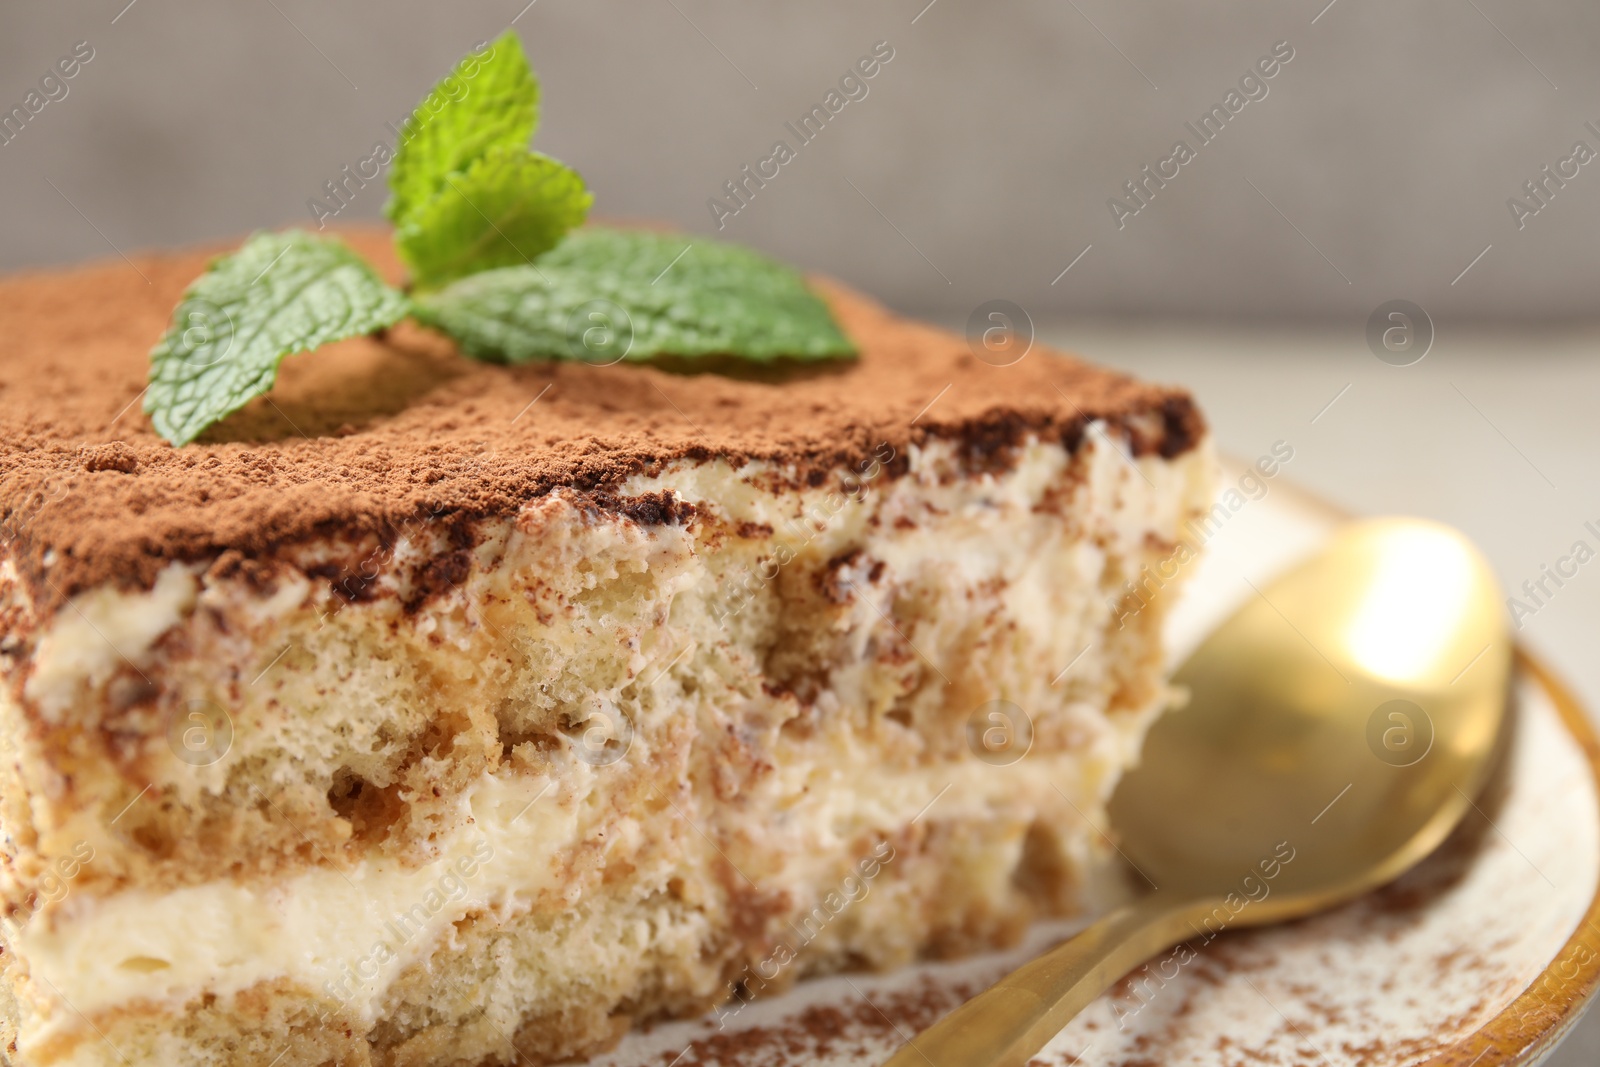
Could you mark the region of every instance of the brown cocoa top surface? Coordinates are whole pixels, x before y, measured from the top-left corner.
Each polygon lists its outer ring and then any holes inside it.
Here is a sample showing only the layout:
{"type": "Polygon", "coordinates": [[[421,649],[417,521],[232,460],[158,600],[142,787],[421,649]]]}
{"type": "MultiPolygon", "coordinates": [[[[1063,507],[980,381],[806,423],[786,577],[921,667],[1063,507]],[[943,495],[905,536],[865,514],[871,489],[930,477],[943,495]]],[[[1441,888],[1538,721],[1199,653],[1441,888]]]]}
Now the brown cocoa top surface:
{"type": "MultiPolygon", "coordinates": [[[[287,542],[339,531],[381,531],[421,514],[483,515],[508,512],[559,486],[604,493],[628,477],[679,458],[776,461],[813,484],[887,443],[899,452],[934,437],[955,439],[976,464],[992,463],[1030,432],[1077,448],[1088,419],[1105,419],[1141,453],[1176,455],[1193,446],[1205,427],[1186,392],[1150,386],[1035,346],[1019,362],[1001,368],[977,359],[962,336],[902,319],[857,294],[818,282],[861,354],[857,361],[767,369],[725,361],[716,373],[686,373],[637,364],[597,367],[567,361],[508,367],[465,360],[447,339],[407,322],[380,339],[355,339],[286,359],[276,387],[189,445],[176,449],[157,436],[141,408],[150,348],[162,333],[185,286],[227,245],[0,279],[0,531],[39,607],[49,613],[66,597],[101,583],[145,587],[169,560],[207,560],[229,549],[256,556],[287,542]]],[[[403,280],[385,230],[364,229],[343,234],[394,283],[403,280]]]]}

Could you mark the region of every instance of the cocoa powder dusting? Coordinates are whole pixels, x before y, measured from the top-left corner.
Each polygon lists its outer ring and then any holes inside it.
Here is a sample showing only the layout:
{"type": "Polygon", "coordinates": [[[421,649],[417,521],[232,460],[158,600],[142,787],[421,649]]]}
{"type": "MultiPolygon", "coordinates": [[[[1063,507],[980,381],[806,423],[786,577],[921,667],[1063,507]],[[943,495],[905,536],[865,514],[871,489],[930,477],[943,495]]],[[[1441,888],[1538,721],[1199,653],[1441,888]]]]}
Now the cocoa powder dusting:
{"type": "MultiPolygon", "coordinates": [[[[835,284],[817,282],[862,353],[858,361],[770,368],[719,360],[719,373],[684,373],[640,365],[596,367],[565,361],[508,368],[462,359],[444,337],[412,324],[286,359],[276,388],[180,450],[157,438],[140,407],[151,347],[162,333],[183,290],[222,248],[135,257],[138,273],[120,260],[75,270],[17,275],[0,284],[0,530],[44,614],[67,596],[104,582],[143,587],[170,560],[211,560],[229,551],[264,557],[288,541],[396,527],[421,515],[473,517],[508,513],[561,486],[591,493],[596,506],[624,508],[639,522],[674,521],[678,505],[667,499],[618,500],[613,494],[625,479],[678,460],[774,461],[791,481],[815,485],[888,443],[902,460],[884,465],[890,478],[904,473],[907,446],[940,437],[956,441],[974,468],[992,468],[1029,433],[1077,447],[1088,419],[1104,418],[1140,454],[1176,455],[1192,447],[1205,428],[1188,394],[1146,384],[1037,348],[1017,364],[1001,368],[977,360],[961,336],[901,319],[835,284]]],[[[346,238],[394,283],[402,279],[385,230],[347,230],[346,238]]]]}
{"type": "Polygon", "coordinates": [[[675,1062],[681,1067],[792,1067],[826,1061],[829,1057],[848,1054],[863,1055],[900,1044],[905,1037],[922,1031],[959,1004],[980,992],[980,987],[963,983],[941,983],[925,976],[909,989],[857,996],[848,1001],[810,1006],[776,1025],[751,1027],[697,1038],[684,1050],[663,1054],[664,1062],[675,1062]]]}

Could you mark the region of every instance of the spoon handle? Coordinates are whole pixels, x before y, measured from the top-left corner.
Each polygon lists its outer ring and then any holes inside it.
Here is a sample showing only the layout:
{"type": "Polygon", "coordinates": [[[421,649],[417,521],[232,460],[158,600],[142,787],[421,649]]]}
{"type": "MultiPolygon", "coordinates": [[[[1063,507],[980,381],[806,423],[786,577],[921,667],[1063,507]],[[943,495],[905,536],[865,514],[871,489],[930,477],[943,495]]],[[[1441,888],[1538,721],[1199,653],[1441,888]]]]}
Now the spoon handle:
{"type": "Polygon", "coordinates": [[[1099,994],[1145,959],[1195,934],[1188,920],[1198,902],[1157,892],[1110,912],[1081,933],[1016,970],[909,1041],[882,1067],[1021,1067],[1099,994]]]}

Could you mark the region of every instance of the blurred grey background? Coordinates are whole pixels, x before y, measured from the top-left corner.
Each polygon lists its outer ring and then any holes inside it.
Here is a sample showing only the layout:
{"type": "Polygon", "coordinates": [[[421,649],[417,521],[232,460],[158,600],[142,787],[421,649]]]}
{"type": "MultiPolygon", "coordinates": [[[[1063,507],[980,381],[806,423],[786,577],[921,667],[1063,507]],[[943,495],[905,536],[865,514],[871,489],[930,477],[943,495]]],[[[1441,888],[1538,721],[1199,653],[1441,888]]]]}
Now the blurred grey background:
{"type": "MultiPolygon", "coordinates": [[[[0,269],[25,269],[240,234],[257,227],[315,223],[306,202],[368,155],[460,55],[515,22],[545,88],[538,147],[580,169],[596,193],[597,214],[664,220],[703,233],[719,232],[706,202],[785,139],[798,153],[719,233],[845,279],[903,310],[961,325],[979,303],[1000,297],[1026,308],[1044,338],[1145,375],[1192,385],[1226,450],[1251,458],[1284,439],[1297,449],[1287,476],[1355,511],[1422,513],[1461,526],[1484,547],[1512,591],[1600,523],[1599,350],[1600,162],[1577,163],[1576,141],[1599,153],[1600,6],[1569,0],[1227,0],[1215,2],[1072,0],[735,3],[728,0],[514,0],[437,5],[263,0],[207,5],[157,0],[30,4],[0,6],[0,116],[21,104],[55,63],[84,41],[94,57],[0,149],[0,269]],[[1380,361],[1363,336],[1373,309],[1396,298],[1421,305],[1436,331],[1427,357],[1408,367],[1380,361]],[[894,56],[805,146],[788,130],[880,41],[894,56]],[[1189,130],[1281,41],[1294,53],[1207,144],[1189,130]],[[1120,227],[1107,202],[1167,157],[1182,139],[1196,154],[1120,227]]],[[[1600,573],[1584,569],[1520,630],[1600,709],[1600,573]]],[[[1600,1016],[1593,1015],[1551,1063],[1573,1067],[1600,1062],[1600,1016]]],[[[377,182],[358,192],[338,219],[377,219],[386,193],[377,182]]]]}
{"type": "MultiPolygon", "coordinates": [[[[595,190],[597,213],[663,219],[697,231],[715,231],[707,200],[760,158],[804,115],[875,42],[887,41],[895,57],[721,233],[844,278],[909,311],[961,316],[985,298],[1007,297],[1041,318],[1060,313],[1361,321],[1382,300],[1407,297],[1439,318],[1570,319],[1591,314],[1600,261],[1592,220],[1600,195],[1600,165],[1581,167],[1520,230],[1505,202],[1584,140],[1600,152],[1600,62],[1600,7],[1571,0],[1417,0],[1232,0],[1209,4],[1091,0],[739,3],[723,0],[477,0],[441,5],[259,0],[226,4],[109,0],[94,3],[6,4],[0,14],[0,106],[9,111],[76,42],[88,41],[95,58],[0,152],[1,268],[48,264],[310,220],[305,201],[369,152],[461,53],[515,21],[546,90],[538,147],[580,169],[595,190]],[[1281,40],[1294,56],[1208,145],[1187,131],[1281,40]],[[1198,154],[1119,230],[1106,203],[1183,138],[1198,154]]],[[[384,192],[374,183],[340,217],[377,218],[384,192]]]]}

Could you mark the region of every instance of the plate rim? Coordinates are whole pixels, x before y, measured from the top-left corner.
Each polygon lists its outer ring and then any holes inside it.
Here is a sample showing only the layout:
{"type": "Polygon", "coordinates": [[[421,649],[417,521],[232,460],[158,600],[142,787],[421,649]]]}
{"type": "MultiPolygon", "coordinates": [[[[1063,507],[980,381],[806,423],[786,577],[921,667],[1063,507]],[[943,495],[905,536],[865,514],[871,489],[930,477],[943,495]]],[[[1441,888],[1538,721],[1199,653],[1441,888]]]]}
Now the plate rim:
{"type": "MultiPolygon", "coordinates": [[[[1556,1048],[1595,1000],[1600,987],[1600,882],[1597,878],[1592,897],[1576,927],[1547,965],[1512,1001],[1472,1033],[1420,1063],[1417,1067],[1530,1067],[1556,1048]]],[[[1600,810],[1600,736],[1581,699],[1562,675],[1523,642],[1515,641],[1513,649],[1515,674],[1534,682],[1548,695],[1568,736],[1582,752],[1600,810]]],[[[1354,520],[1359,516],[1296,482],[1288,481],[1277,487],[1306,507],[1340,523],[1354,520]]],[[[1236,457],[1223,453],[1224,464],[1241,465],[1236,457]]]]}
{"type": "MultiPolygon", "coordinates": [[[[1423,1062],[1419,1067],[1517,1067],[1535,1063],[1556,1047],[1591,1005],[1600,986],[1600,878],[1592,898],[1571,935],[1542,971],[1510,1003],[1471,1034],[1423,1062]]],[[[1568,735],[1581,749],[1600,806],[1600,739],[1580,699],[1558,673],[1538,655],[1519,642],[1514,649],[1515,668],[1522,676],[1540,686],[1550,699],[1568,735]]]]}

